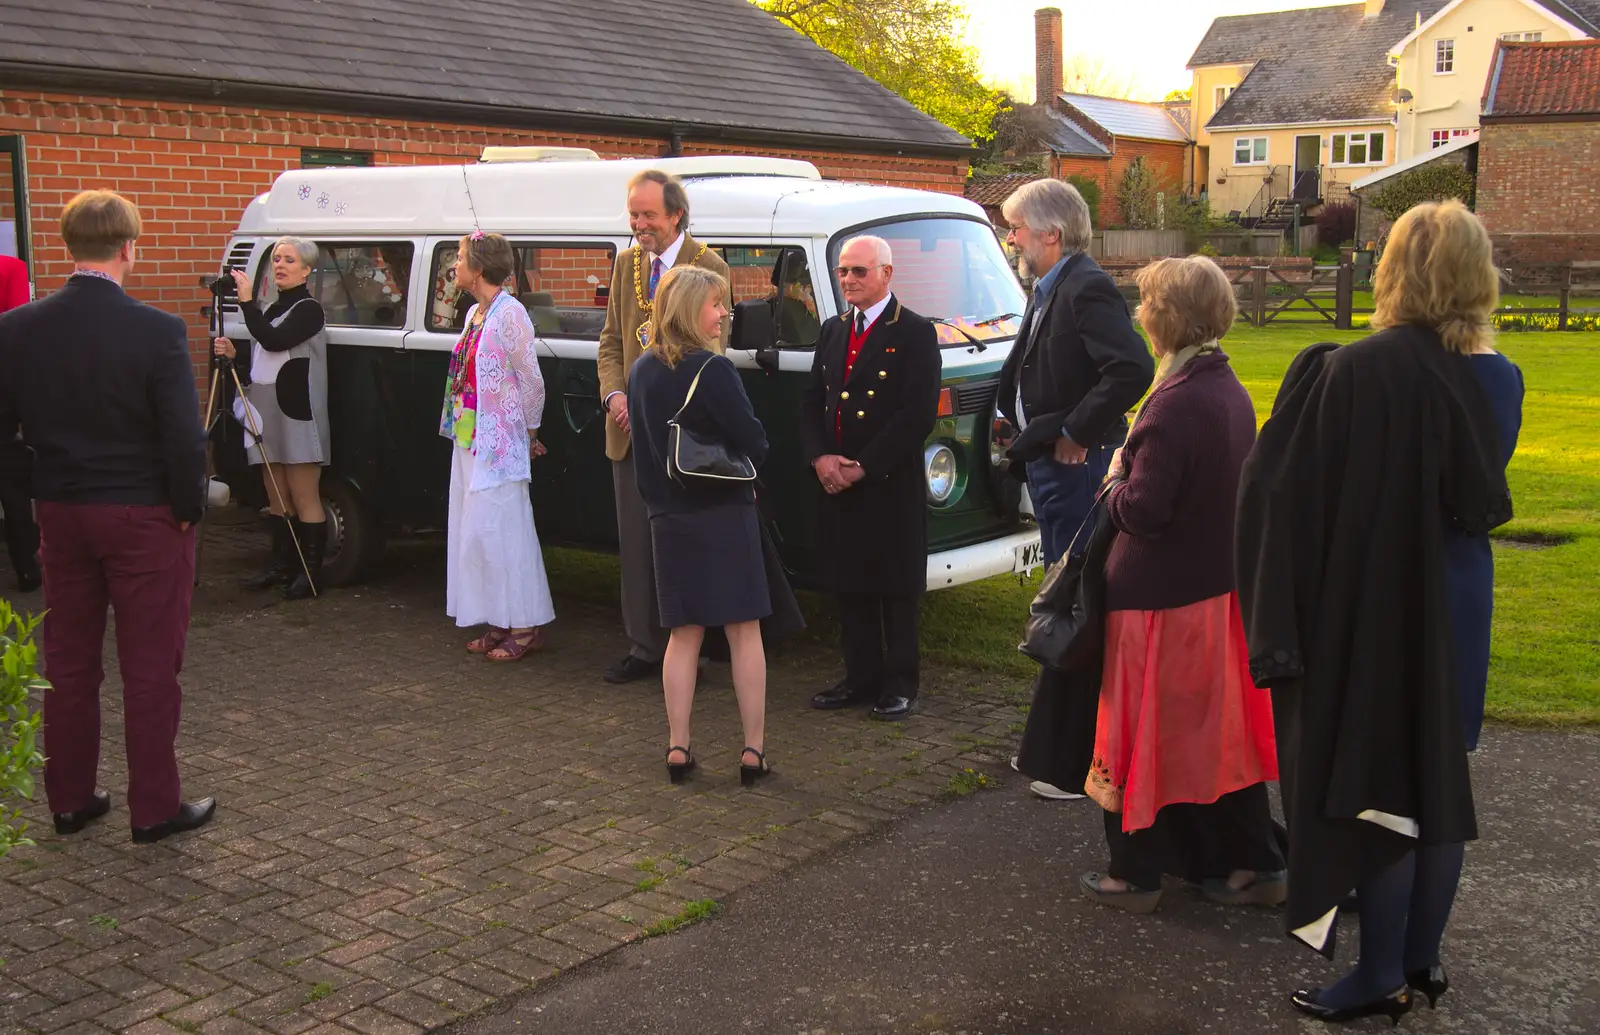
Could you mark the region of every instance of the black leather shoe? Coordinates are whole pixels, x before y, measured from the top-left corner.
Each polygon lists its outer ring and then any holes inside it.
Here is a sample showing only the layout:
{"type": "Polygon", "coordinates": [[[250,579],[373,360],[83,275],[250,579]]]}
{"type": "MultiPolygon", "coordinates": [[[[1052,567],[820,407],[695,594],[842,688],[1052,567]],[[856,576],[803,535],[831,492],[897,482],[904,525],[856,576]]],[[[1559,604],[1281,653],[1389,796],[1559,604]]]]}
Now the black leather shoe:
{"type": "Polygon", "coordinates": [[[1437,1000],[1451,988],[1448,977],[1442,965],[1437,965],[1430,968],[1407,973],[1407,983],[1410,988],[1426,997],[1430,1009],[1435,1009],[1437,1000]]]}
{"type": "Polygon", "coordinates": [[[83,808],[73,812],[52,814],[57,835],[68,835],[78,833],[90,822],[106,815],[111,809],[111,797],[107,791],[97,789],[93,793],[90,802],[83,808]]]}
{"type": "Polygon", "coordinates": [[[914,698],[907,697],[902,695],[886,695],[878,701],[871,711],[871,718],[882,720],[899,720],[910,714],[914,707],[914,698]]]}
{"type": "Polygon", "coordinates": [[[619,685],[633,682],[659,673],[661,666],[659,662],[649,662],[630,654],[606,670],[603,677],[606,682],[619,685]]]}
{"type": "Polygon", "coordinates": [[[163,823],[148,827],[132,829],[132,841],[142,844],[157,842],[173,834],[194,830],[207,824],[214,816],[217,803],[215,797],[208,797],[193,803],[182,803],[176,815],[163,823]]]}
{"type": "Polygon", "coordinates": [[[35,558],[30,562],[25,562],[16,568],[16,585],[19,592],[27,593],[38,589],[42,584],[42,576],[39,561],[35,558]]]}
{"type": "Polygon", "coordinates": [[[1382,1015],[1389,1018],[1392,1026],[1397,1026],[1401,1017],[1412,1008],[1413,1000],[1409,987],[1403,986],[1395,992],[1375,1000],[1342,1009],[1333,1009],[1317,1001],[1322,989],[1304,989],[1296,991],[1291,997],[1292,1004],[1303,1013],[1328,1023],[1343,1023],[1370,1016],[1382,1015]]]}
{"type": "Polygon", "coordinates": [[[829,689],[814,695],[811,703],[813,708],[823,710],[836,710],[867,703],[871,696],[853,692],[846,682],[842,681],[829,689]]]}

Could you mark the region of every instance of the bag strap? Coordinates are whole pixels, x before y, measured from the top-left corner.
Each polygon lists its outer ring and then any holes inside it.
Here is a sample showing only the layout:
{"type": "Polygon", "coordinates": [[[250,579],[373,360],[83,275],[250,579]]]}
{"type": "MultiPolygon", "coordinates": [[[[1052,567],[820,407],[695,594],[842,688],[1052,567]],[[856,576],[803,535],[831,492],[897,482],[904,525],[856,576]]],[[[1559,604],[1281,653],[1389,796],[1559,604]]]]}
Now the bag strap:
{"type": "Polygon", "coordinates": [[[697,371],[685,400],[673,417],[671,421],[678,421],[691,403],[705,368],[717,357],[713,354],[697,371]]]}
{"type": "Polygon", "coordinates": [[[1086,528],[1091,534],[1097,522],[1097,513],[1109,491],[1123,480],[1107,478],[1097,492],[1090,509],[1076,531],[1063,556],[1064,559],[1071,556],[1081,537],[1085,535],[1086,528]]]}

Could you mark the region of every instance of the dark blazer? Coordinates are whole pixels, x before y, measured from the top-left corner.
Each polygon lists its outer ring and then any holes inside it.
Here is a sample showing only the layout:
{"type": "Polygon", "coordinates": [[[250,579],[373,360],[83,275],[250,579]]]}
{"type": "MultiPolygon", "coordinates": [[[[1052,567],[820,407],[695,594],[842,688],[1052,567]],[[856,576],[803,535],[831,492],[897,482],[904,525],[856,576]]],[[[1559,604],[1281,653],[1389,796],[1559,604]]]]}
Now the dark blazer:
{"type": "Polygon", "coordinates": [[[923,447],[936,422],[942,372],[942,358],[934,325],[893,298],[871,329],[848,378],[844,375],[849,343],[849,319],[833,317],[821,327],[810,382],[803,395],[800,431],[807,462],[833,453],[858,461],[865,478],[838,495],[822,495],[819,518],[819,544],[824,576],[836,592],[902,594],[925,590],[927,563],[927,502],[923,447]]]}
{"type": "Polygon", "coordinates": [[[754,488],[750,483],[681,486],[667,474],[668,422],[682,409],[681,426],[709,435],[745,455],[759,468],[769,449],[764,427],[756,417],[737,369],[729,359],[708,351],[695,350],[671,368],[651,351],[645,351],[635,363],[626,381],[636,481],[649,514],[691,511],[735,502],[755,503],[754,488]],[[685,410],[684,404],[697,375],[700,379],[692,401],[685,410]]]}
{"type": "Polygon", "coordinates": [[[1125,299],[1112,280],[1089,255],[1082,253],[1072,256],[1047,298],[1030,300],[1023,321],[1024,336],[1015,343],[1002,369],[997,405],[1004,416],[1020,428],[1016,407],[1019,382],[1028,425],[1011,446],[1012,458],[1026,462],[1046,456],[1064,428],[1077,445],[1089,447],[1115,442],[1126,427],[1126,413],[1141,399],[1153,380],[1155,363],[1129,316],[1125,299]]]}
{"type": "Polygon", "coordinates": [[[185,324],[181,319],[134,300],[109,280],[79,275],[51,295],[0,316],[0,438],[8,438],[19,427],[35,455],[33,493],[38,500],[65,503],[169,506],[176,520],[194,522],[202,516],[205,496],[204,437],[185,324]]]}

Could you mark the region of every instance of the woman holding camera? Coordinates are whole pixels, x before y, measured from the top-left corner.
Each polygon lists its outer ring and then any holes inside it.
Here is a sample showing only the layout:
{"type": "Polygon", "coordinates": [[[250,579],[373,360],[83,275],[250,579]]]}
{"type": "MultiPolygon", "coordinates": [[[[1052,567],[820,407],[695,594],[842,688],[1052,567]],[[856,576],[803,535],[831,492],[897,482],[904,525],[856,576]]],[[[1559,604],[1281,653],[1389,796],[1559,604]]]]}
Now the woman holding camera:
{"type": "Polygon", "coordinates": [[[678,784],[694,767],[690,726],[700,650],[707,626],[724,628],[745,742],[740,758],[742,782],[747,786],[770,771],[764,756],[766,665],[760,620],[773,613],[753,486],[746,482],[684,486],[668,475],[669,421],[721,441],[760,467],[769,445],[735,366],[719,353],[728,284],[717,273],[692,265],[671,268],[660,281],[652,321],[641,330],[647,347],[630,372],[627,391],[638,487],[649,515],[661,625],[671,631],[661,672],[670,734],[666,761],[671,781],[678,784]]]}
{"type": "Polygon", "coordinates": [[[453,441],[447,545],[447,613],[463,628],[487,623],[488,631],[468,644],[466,649],[497,662],[516,661],[544,646],[543,627],[555,617],[530,501],[531,459],[545,453],[537,438],[544,402],[544,386],[535,351],[535,332],[524,305],[501,287],[515,271],[515,256],[504,236],[474,231],[459,242],[453,277],[457,289],[475,299],[451,358],[440,433],[453,441]]]}
{"type": "MultiPolygon", "coordinates": [[[[271,257],[271,276],[278,298],[264,310],[253,298],[253,285],[246,271],[231,269],[245,323],[253,340],[243,423],[248,432],[246,453],[249,464],[261,466],[271,515],[272,554],[264,571],[244,582],[245,587],[258,590],[285,583],[287,599],[304,599],[322,591],[321,567],[326,545],[326,521],[320,494],[320,471],[331,459],[327,398],[327,340],[323,309],[305,286],[320,254],[316,243],[287,235],[276,242],[271,257]]],[[[233,360],[237,349],[227,337],[215,338],[214,354],[233,360]]]]}

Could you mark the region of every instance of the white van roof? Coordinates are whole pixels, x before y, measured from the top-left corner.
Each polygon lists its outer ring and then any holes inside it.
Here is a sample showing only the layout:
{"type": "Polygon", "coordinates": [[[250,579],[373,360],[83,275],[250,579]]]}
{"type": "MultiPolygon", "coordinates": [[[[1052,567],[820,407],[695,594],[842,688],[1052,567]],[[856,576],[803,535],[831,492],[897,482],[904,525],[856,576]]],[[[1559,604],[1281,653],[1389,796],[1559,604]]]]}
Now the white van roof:
{"type": "Polygon", "coordinates": [[[270,235],[465,234],[478,227],[504,233],[630,235],[624,201],[627,181],[640,170],[656,168],[684,179],[690,202],[691,226],[694,233],[751,236],[828,236],[840,229],[885,217],[922,213],[951,213],[985,218],[982,208],[967,200],[940,193],[823,180],[815,166],[805,161],[749,156],[702,156],[665,159],[514,161],[462,165],[292,170],[279,176],[272,189],[246,208],[238,233],[270,235]]]}

